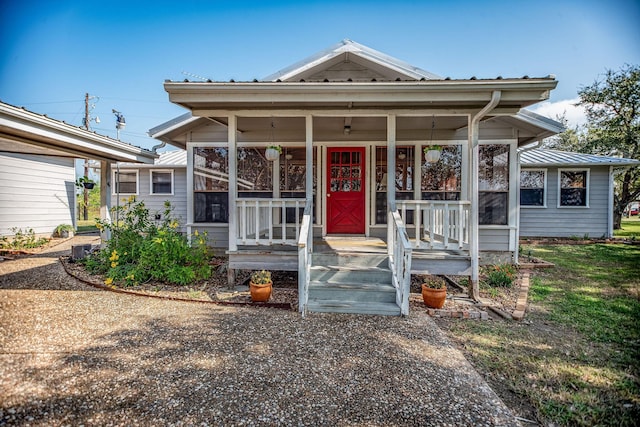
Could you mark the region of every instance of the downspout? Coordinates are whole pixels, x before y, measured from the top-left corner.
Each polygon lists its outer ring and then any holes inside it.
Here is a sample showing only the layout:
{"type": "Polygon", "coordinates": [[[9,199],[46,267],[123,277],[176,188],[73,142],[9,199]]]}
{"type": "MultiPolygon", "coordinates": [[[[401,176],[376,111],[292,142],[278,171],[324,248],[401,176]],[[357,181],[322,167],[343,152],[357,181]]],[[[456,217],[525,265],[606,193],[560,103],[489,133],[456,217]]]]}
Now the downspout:
{"type": "Polygon", "coordinates": [[[520,237],[520,193],[519,189],[520,185],[521,163],[521,154],[534,149],[539,148],[542,142],[542,137],[534,142],[531,146],[526,147],[521,150],[517,152],[517,171],[516,175],[518,178],[516,192],[516,206],[517,212],[516,219],[517,239],[517,243],[515,246],[514,261],[518,264],[519,258],[519,251],[520,247],[519,243],[520,237]]]}
{"type": "Polygon", "coordinates": [[[153,153],[157,154],[157,150],[162,148],[166,146],[167,142],[163,140],[161,140],[163,141],[159,144],[152,147],[151,150],[153,153]]]}
{"type": "Polygon", "coordinates": [[[469,133],[470,167],[471,165],[470,182],[470,196],[471,202],[470,213],[472,226],[470,236],[469,249],[471,261],[471,269],[470,292],[473,300],[479,301],[479,211],[478,207],[479,199],[478,193],[479,187],[478,172],[479,174],[479,122],[484,117],[499,104],[501,97],[501,91],[496,90],[492,92],[491,101],[475,115],[470,118],[469,133]]]}

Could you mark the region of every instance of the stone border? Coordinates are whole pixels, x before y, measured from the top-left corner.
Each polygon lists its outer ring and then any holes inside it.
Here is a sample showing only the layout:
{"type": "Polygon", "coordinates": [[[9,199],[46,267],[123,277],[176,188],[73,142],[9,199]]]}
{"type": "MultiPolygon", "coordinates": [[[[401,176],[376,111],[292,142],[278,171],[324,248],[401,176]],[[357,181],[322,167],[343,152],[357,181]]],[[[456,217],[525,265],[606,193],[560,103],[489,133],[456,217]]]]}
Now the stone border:
{"type": "Polygon", "coordinates": [[[429,315],[433,317],[447,318],[475,319],[473,320],[488,320],[488,313],[484,311],[457,310],[438,309],[428,308],[426,310],[429,315]]]}
{"type": "Polygon", "coordinates": [[[523,271],[522,273],[521,284],[519,292],[517,301],[516,308],[512,314],[513,319],[519,321],[524,318],[527,304],[528,297],[528,293],[530,286],[530,271],[523,271]]]}

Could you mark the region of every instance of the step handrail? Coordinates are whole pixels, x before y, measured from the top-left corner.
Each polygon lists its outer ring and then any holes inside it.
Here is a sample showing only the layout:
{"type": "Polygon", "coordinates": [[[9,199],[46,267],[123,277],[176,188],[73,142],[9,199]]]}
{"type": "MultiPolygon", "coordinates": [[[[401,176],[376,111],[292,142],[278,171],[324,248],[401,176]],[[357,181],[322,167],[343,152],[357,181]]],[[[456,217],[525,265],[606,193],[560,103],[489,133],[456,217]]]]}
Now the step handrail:
{"type": "Polygon", "coordinates": [[[405,225],[396,206],[393,202],[388,213],[388,245],[389,267],[392,273],[392,283],[396,291],[396,302],[400,308],[402,317],[409,315],[409,300],[411,276],[411,270],[412,248],[406,229],[405,225]]]}
{"type": "Polygon", "coordinates": [[[312,263],[313,241],[312,201],[312,199],[307,199],[305,205],[304,211],[300,228],[300,232],[298,240],[298,283],[299,309],[303,317],[306,315],[308,300],[311,267],[312,263]]]}

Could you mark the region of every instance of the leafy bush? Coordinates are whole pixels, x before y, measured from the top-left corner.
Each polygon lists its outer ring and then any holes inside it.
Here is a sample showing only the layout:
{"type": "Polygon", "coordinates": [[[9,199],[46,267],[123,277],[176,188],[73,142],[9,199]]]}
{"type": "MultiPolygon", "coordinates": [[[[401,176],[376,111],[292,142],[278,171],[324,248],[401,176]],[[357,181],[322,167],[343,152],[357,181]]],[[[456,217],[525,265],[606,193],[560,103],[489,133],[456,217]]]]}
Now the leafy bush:
{"type": "Polygon", "coordinates": [[[97,224],[100,229],[107,229],[111,231],[111,238],[104,249],[85,259],[85,266],[91,272],[105,274],[107,278],[104,282],[108,285],[118,282],[128,285],[133,285],[151,280],[182,285],[186,285],[200,279],[207,279],[211,274],[208,250],[206,243],[206,233],[201,235],[195,232],[190,246],[187,236],[177,232],[178,222],[172,215],[173,208],[169,202],[165,202],[164,220],[158,225],[151,217],[143,202],[136,202],[134,197],[130,197],[124,205],[114,209],[113,218],[118,218],[118,224],[98,220],[97,224]]]}
{"type": "Polygon", "coordinates": [[[483,268],[483,273],[486,277],[485,284],[490,287],[510,287],[512,286],[517,274],[517,270],[515,266],[510,264],[504,264],[500,265],[496,265],[488,266],[483,268]]]}
{"type": "Polygon", "coordinates": [[[11,249],[18,250],[30,248],[37,248],[45,245],[50,241],[45,238],[36,238],[34,230],[30,228],[23,231],[22,228],[14,227],[10,229],[15,235],[10,239],[4,235],[0,240],[0,249],[11,249]]]}

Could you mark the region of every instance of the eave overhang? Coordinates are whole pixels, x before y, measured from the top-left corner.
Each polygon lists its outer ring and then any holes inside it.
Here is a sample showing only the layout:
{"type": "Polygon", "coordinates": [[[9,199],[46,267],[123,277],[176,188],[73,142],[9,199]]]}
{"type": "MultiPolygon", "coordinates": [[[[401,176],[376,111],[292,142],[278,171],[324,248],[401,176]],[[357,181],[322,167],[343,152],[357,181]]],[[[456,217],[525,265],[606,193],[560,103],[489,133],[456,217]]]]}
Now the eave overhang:
{"type": "Polygon", "coordinates": [[[119,141],[57,120],[0,102],[0,151],[41,154],[78,158],[89,158],[99,160],[151,163],[159,156],[154,152],[119,141]]]}
{"type": "Polygon", "coordinates": [[[169,94],[170,101],[191,110],[194,116],[206,116],[209,111],[264,109],[294,109],[370,109],[391,108],[402,109],[433,108],[480,109],[490,101],[493,91],[501,91],[500,104],[495,108],[516,111],[527,106],[548,99],[551,90],[555,88],[558,82],[552,78],[530,79],[406,81],[386,82],[241,82],[165,82],[164,87],[169,94]]]}

